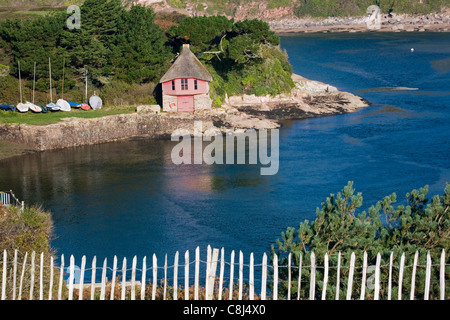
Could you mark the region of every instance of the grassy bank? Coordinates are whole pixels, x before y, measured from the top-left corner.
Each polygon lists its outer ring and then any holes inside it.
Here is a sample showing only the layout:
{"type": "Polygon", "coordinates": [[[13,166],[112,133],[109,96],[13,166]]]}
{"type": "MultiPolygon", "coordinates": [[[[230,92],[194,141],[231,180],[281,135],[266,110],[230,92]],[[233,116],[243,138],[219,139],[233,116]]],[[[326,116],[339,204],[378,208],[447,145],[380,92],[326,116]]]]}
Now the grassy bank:
{"type": "Polygon", "coordinates": [[[105,107],[101,109],[85,111],[81,109],[72,108],[72,111],[68,112],[59,112],[37,113],[29,112],[25,113],[15,112],[0,111],[0,123],[7,124],[18,123],[18,124],[41,125],[46,125],[56,123],[65,118],[74,117],[87,119],[108,116],[108,115],[125,114],[135,112],[136,108],[135,106],[116,106],[112,107],[105,107]]]}

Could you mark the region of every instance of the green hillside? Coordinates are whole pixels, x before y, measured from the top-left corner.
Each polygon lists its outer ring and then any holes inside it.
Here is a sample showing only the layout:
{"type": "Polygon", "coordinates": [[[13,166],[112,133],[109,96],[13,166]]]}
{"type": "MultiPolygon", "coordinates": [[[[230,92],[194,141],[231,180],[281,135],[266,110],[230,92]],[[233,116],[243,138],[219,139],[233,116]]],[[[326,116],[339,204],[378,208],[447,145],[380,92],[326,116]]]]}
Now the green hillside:
{"type": "MultiPolygon", "coordinates": [[[[279,18],[281,9],[285,9],[287,15],[320,17],[337,16],[353,16],[364,15],[368,6],[375,4],[379,6],[384,13],[392,12],[414,14],[425,14],[433,12],[441,12],[443,8],[450,8],[450,0],[255,0],[162,0],[158,2],[146,0],[157,11],[163,8],[167,11],[173,10],[185,10],[185,14],[216,15],[224,15],[234,18],[237,14],[241,18],[256,18],[267,20],[279,18]],[[270,11],[278,10],[277,15],[270,11]]],[[[80,4],[84,1],[76,0],[1,0],[0,5],[0,20],[5,16],[2,12],[16,10],[26,18],[32,18],[33,12],[37,15],[56,7],[65,7],[71,4],[80,4]]],[[[124,0],[124,3],[133,3],[138,1],[132,0],[124,0]]]]}

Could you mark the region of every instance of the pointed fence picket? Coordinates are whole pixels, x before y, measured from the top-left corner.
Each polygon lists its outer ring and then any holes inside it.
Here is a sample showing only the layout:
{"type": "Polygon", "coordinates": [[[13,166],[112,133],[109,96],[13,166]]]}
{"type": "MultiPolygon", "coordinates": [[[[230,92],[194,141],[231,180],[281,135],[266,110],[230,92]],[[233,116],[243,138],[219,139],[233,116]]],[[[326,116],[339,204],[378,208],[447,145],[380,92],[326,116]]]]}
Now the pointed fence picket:
{"type": "Polygon", "coordinates": [[[291,299],[296,294],[298,301],[306,291],[306,298],[312,300],[317,299],[326,300],[330,285],[336,287],[335,299],[339,299],[340,283],[346,281],[346,300],[355,299],[356,289],[358,299],[392,299],[392,288],[398,287],[397,299],[402,300],[404,280],[410,283],[408,299],[414,300],[419,297],[425,300],[434,299],[446,300],[446,257],[444,249],[433,265],[430,251],[426,252],[426,265],[419,264],[419,251],[415,252],[412,265],[405,265],[406,256],[404,252],[399,258],[400,262],[395,262],[393,253],[385,256],[388,261],[382,262],[381,253],[376,254],[375,266],[369,266],[367,252],[357,259],[355,253],[351,253],[350,259],[343,262],[341,253],[337,252],[337,263],[330,265],[330,256],[327,252],[321,259],[312,252],[305,256],[301,254],[294,259],[298,264],[293,263],[293,256],[290,252],[285,259],[287,265],[280,265],[280,259],[274,252],[271,265],[268,264],[268,256],[264,252],[259,263],[252,252],[246,261],[243,251],[238,251],[238,260],[235,264],[235,250],[231,251],[229,262],[224,248],[218,249],[208,246],[206,252],[206,261],[201,260],[199,246],[195,250],[195,259],[191,263],[189,259],[189,250],[184,255],[184,271],[180,275],[179,251],[175,253],[173,265],[168,264],[169,256],[165,255],[164,264],[159,266],[156,254],[152,255],[152,264],[148,269],[145,256],[139,268],[137,256],[131,260],[131,269],[127,269],[127,258],[123,258],[121,269],[117,267],[117,257],[114,255],[112,268],[108,267],[108,258],[104,259],[102,265],[98,267],[101,278],[100,282],[96,282],[97,256],[93,257],[90,270],[86,268],[86,255],[81,258],[81,268],[78,268],[74,256],[70,255],[69,266],[65,268],[64,253],[60,258],[58,267],[54,262],[54,257],[47,258],[41,253],[38,261],[36,252],[24,254],[21,263],[17,249],[9,260],[7,250],[3,251],[1,279],[1,299],[21,300],[25,291],[26,299],[53,299],[55,275],[59,279],[56,299],[61,300],[85,299],[83,288],[90,289],[90,299],[111,300],[116,298],[115,291],[119,285],[119,298],[123,300],[148,299],[190,299],[190,270],[193,263],[193,298],[209,300],[235,299],[242,300],[291,299]],[[180,276],[184,278],[184,296],[179,294],[180,276]],[[151,296],[146,298],[146,287],[151,283],[151,296]],[[86,283],[85,275],[90,272],[91,280],[86,283]],[[159,268],[163,271],[164,276],[158,277],[159,268]],[[201,278],[200,269],[204,267],[205,272],[201,278]],[[151,279],[147,279],[147,273],[151,269],[151,279]],[[375,274],[368,277],[370,270],[374,270],[375,274]],[[171,271],[173,281],[168,280],[171,271]],[[417,286],[417,281],[424,285],[417,286]],[[228,295],[224,294],[228,288],[228,295]]]}

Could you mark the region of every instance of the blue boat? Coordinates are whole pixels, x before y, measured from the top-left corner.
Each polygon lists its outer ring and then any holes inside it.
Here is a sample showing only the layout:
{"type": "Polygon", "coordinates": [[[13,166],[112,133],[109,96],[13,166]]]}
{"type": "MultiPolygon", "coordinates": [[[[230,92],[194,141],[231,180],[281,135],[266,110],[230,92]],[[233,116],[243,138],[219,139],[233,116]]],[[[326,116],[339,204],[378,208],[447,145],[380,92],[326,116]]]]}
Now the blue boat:
{"type": "Polygon", "coordinates": [[[80,107],[81,105],[81,103],[79,103],[67,101],[70,106],[73,107],[80,107]]]}
{"type": "Polygon", "coordinates": [[[16,106],[15,105],[7,104],[0,104],[0,110],[7,111],[14,111],[16,106]]]}

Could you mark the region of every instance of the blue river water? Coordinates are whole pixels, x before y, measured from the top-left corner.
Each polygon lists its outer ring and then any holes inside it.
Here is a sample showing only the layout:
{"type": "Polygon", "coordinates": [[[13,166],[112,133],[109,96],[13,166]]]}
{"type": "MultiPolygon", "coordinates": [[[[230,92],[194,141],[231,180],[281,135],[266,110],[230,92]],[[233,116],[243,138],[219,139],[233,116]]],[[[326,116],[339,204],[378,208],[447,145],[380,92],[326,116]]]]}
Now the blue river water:
{"type": "Polygon", "coordinates": [[[296,227],[305,219],[314,220],[317,209],[330,193],[337,193],[350,181],[354,181],[354,188],[364,196],[363,211],[394,191],[402,204],[408,191],[429,185],[430,196],[443,193],[446,181],[450,181],[450,39],[449,33],[369,33],[364,34],[312,34],[281,37],[281,45],[287,52],[295,73],[336,86],[339,90],[352,92],[370,101],[372,106],[350,114],[286,122],[280,131],[279,172],[272,176],[260,176],[260,165],[174,165],[169,157],[175,142],[138,140],[44,152],[2,161],[0,168],[0,190],[13,190],[19,198],[29,204],[38,203],[53,214],[55,238],[51,241],[58,254],[74,255],[78,262],[83,254],[90,260],[95,254],[100,260],[117,255],[119,259],[157,255],[161,261],[166,253],[171,260],[176,251],[194,250],[198,246],[204,251],[207,245],[228,250],[242,250],[246,257],[253,251],[258,261],[287,227],[296,227]]]}

